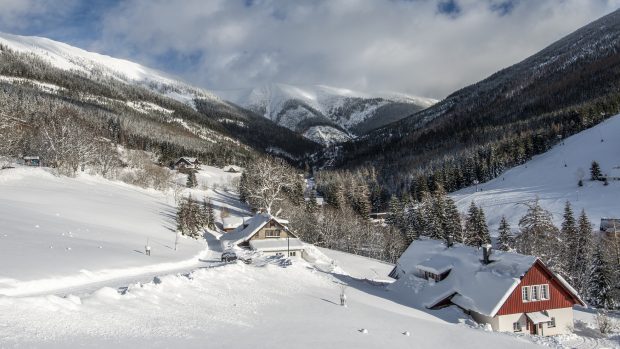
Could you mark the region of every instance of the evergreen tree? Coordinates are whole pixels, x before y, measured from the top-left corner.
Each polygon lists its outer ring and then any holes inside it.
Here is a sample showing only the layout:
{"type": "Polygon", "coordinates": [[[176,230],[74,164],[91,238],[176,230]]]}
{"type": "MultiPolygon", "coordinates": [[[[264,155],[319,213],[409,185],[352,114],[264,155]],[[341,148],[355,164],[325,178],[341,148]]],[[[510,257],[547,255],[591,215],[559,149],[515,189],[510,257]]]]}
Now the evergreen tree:
{"type": "Polygon", "coordinates": [[[568,281],[574,284],[576,275],[575,270],[576,267],[575,262],[576,259],[574,254],[579,245],[579,238],[576,223],[570,202],[566,201],[564,210],[563,219],[560,231],[560,235],[562,240],[562,248],[561,255],[565,258],[564,263],[566,267],[568,281]]]}
{"type": "Polygon", "coordinates": [[[446,220],[443,225],[444,233],[444,239],[452,238],[453,241],[459,242],[462,231],[461,221],[460,214],[454,202],[451,198],[446,195],[445,204],[445,216],[446,220]]]}
{"type": "Polygon", "coordinates": [[[491,240],[483,209],[477,206],[472,202],[469,207],[468,214],[465,226],[465,235],[466,239],[465,243],[472,246],[480,247],[483,245],[491,242],[491,240]]]}
{"type": "Polygon", "coordinates": [[[589,300],[592,305],[608,309],[612,309],[617,305],[613,295],[614,282],[613,277],[613,271],[604,253],[602,244],[599,243],[594,254],[589,285],[589,300]]]}
{"type": "Polygon", "coordinates": [[[569,271],[572,276],[572,281],[574,286],[582,295],[586,295],[588,291],[588,285],[593,253],[594,251],[594,244],[591,224],[584,210],[581,211],[578,221],[576,237],[568,241],[568,249],[567,254],[572,257],[569,263],[569,271]]]}
{"type": "Polygon", "coordinates": [[[403,207],[401,202],[397,196],[393,195],[389,203],[388,211],[386,216],[385,221],[388,225],[392,226],[399,230],[402,228],[403,216],[403,207]]]}
{"type": "Polygon", "coordinates": [[[597,161],[593,161],[591,165],[590,172],[591,176],[591,180],[600,180],[602,175],[601,171],[600,166],[597,161]]]}
{"type": "Polygon", "coordinates": [[[477,239],[476,240],[477,235],[476,228],[477,224],[476,219],[478,215],[477,214],[478,207],[477,207],[472,200],[470,204],[466,218],[465,223],[465,239],[464,243],[470,245],[475,246],[477,239]]]}
{"type": "Polygon", "coordinates": [[[478,234],[478,246],[482,246],[484,244],[491,244],[491,239],[484,211],[482,207],[478,207],[477,218],[476,218],[478,234]]]}
{"type": "Polygon", "coordinates": [[[445,236],[444,232],[444,228],[447,223],[446,210],[445,193],[440,185],[436,190],[431,200],[430,214],[426,218],[428,225],[428,229],[427,233],[430,238],[439,240],[444,239],[445,236]]]}
{"type": "Polygon", "coordinates": [[[511,228],[505,216],[502,216],[499,226],[498,233],[498,244],[497,249],[503,251],[510,251],[513,249],[514,239],[511,232],[511,228]]]}
{"type": "Polygon", "coordinates": [[[213,205],[210,199],[208,199],[207,202],[207,217],[208,223],[207,227],[210,229],[215,229],[215,221],[213,205]]]}
{"type": "Polygon", "coordinates": [[[306,211],[312,214],[312,213],[316,213],[318,210],[318,205],[316,196],[314,190],[311,190],[308,200],[306,202],[306,211]]]}
{"type": "Polygon", "coordinates": [[[195,238],[200,237],[200,229],[202,228],[204,220],[203,220],[200,206],[194,201],[190,195],[188,198],[183,198],[179,204],[176,220],[177,224],[177,229],[185,235],[195,238]]]}
{"type": "Polygon", "coordinates": [[[189,188],[195,188],[197,185],[197,181],[195,173],[195,171],[191,170],[190,170],[188,174],[186,185],[189,188]]]}

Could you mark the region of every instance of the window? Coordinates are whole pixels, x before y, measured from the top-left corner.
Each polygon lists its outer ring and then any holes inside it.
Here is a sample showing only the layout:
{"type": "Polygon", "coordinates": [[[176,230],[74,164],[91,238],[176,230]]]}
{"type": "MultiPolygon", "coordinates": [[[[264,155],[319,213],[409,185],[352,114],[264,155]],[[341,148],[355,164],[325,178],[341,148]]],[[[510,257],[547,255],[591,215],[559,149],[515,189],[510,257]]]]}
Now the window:
{"type": "Polygon", "coordinates": [[[544,300],[548,300],[550,299],[549,294],[549,288],[548,284],[542,284],[544,285],[540,285],[540,291],[541,299],[544,300]]]}
{"type": "Polygon", "coordinates": [[[514,322],[513,325],[513,331],[516,332],[521,332],[522,330],[521,323],[519,322],[514,322]]]}
{"type": "Polygon", "coordinates": [[[289,256],[296,256],[296,251],[291,251],[289,254],[289,256]]]}
{"type": "Polygon", "coordinates": [[[541,287],[537,285],[529,287],[531,288],[531,299],[532,301],[536,301],[540,300],[539,298],[540,294],[539,290],[540,288],[541,287]]]}
{"type": "Polygon", "coordinates": [[[522,301],[524,302],[528,302],[530,301],[529,292],[529,288],[528,286],[524,286],[523,288],[522,286],[522,301]]]}
{"type": "Polygon", "coordinates": [[[268,238],[279,238],[280,236],[280,230],[278,229],[265,229],[265,237],[268,238]]]}
{"type": "Polygon", "coordinates": [[[430,272],[426,271],[424,271],[424,278],[428,280],[440,281],[440,276],[430,272]]]}
{"type": "Polygon", "coordinates": [[[547,324],[548,326],[546,327],[550,328],[554,328],[556,327],[555,318],[556,317],[551,317],[551,322],[550,320],[547,324]]]}
{"type": "Polygon", "coordinates": [[[547,284],[541,284],[543,285],[522,286],[522,301],[524,302],[535,301],[550,300],[549,285],[547,284]]]}

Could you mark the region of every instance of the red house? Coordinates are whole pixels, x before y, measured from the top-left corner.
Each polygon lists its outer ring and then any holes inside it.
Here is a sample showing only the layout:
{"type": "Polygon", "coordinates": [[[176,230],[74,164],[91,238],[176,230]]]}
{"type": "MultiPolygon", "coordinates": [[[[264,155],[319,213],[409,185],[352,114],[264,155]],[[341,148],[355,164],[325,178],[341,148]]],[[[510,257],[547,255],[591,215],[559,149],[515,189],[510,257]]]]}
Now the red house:
{"type": "Polygon", "coordinates": [[[452,305],[456,305],[478,322],[488,324],[495,331],[526,333],[544,336],[569,333],[573,326],[573,305],[586,306],[574,289],[560,276],[553,273],[536,257],[501,251],[491,253],[490,244],[480,249],[473,247],[457,244],[447,247],[443,242],[435,240],[419,240],[413,242],[400,258],[389,276],[398,279],[390,288],[411,291],[411,297],[415,297],[422,305],[432,309],[452,305]]]}

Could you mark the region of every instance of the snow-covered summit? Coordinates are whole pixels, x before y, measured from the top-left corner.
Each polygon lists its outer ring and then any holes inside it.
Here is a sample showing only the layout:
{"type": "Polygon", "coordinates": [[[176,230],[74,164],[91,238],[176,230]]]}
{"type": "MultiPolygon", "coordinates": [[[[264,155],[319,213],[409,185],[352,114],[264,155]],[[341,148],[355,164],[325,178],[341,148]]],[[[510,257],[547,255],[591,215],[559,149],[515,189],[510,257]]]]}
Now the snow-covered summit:
{"type": "Polygon", "coordinates": [[[64,70],[76,71],[90,77],[100,77],[116,79],[126,83],[138,84],[164,94],[185,103],[191,102],[195,98],[201,98],[213,100],[219,99],[214,95],[205,90],[191,86],[168,74],[133,62],[89,51],[43,37],[14,35],[0,32],[0,44],[12,50],[23,53],[31,54],[49,63],[54,67],[64,70]]]}
{"type": "MultiPolygon", "coordinates": [[[[316,85],[298,86],[280,83],[272,83],[248,89],[218,91],[214,92],[224,99],[251,110],[281,125],[304,134],[312,126],[325,126],[341,132],[326,132],[335,135],[336,139],[329,138],[325,143],[346,140],[342,135],[361,133],[368,129],[381,126],[434,104],[437,100],[398,93],[383,93],[371,94],[348,89],[322,85],[316,85]]],[[[312,132],[304,135],[310,138],[317,133],[312,132]]]]}

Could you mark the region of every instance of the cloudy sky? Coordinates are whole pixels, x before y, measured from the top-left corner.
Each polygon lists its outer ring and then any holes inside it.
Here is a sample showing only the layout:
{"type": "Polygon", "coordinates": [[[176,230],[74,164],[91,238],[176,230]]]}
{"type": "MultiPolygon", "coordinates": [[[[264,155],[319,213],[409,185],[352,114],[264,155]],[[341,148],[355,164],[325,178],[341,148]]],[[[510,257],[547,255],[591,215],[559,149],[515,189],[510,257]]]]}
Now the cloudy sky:
{"type": "Polygon", "coordinates": [[[620,7],[619,0],[298,0],[0,0],[0,31],[17,34],[45,36],[89,50],[128,59],[169,72],[203,87],[222,90],[253,87],[264,83],[279,82],[302,85],[324,84],[366,91],[394,91],[441,98],[500,69],[523,59],[583,25],[620,7]]]}

